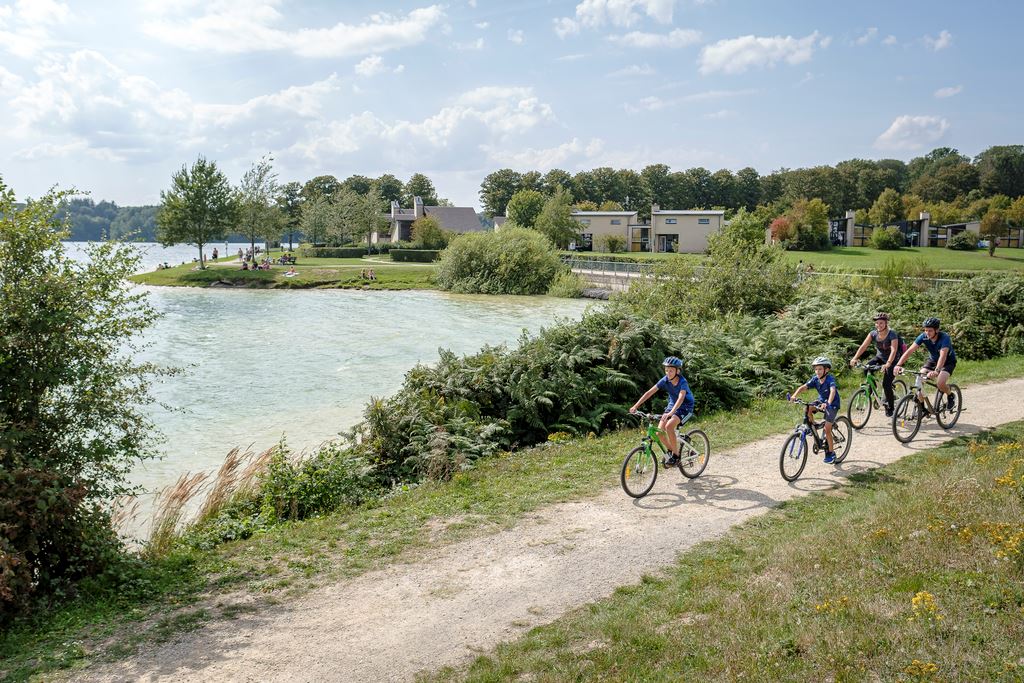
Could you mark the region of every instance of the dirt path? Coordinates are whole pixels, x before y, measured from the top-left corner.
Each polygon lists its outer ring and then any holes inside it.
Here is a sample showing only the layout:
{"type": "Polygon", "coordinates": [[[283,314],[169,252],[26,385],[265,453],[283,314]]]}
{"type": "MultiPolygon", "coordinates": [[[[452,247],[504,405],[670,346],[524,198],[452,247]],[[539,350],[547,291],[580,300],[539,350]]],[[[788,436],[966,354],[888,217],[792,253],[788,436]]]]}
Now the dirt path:
{"type": "Polygon", "coordinates": [[[640,577],[672,562],[681,550],[724,533],[727,529],[792,497],[836,486],[852,473],[890,463],[911,452],[931,448],[952,437],[1024,418],[1024,378],[969,388],[964,393],[965,410],[954,432],[945,433],[928,420],[911,446],[896,443],[885,420],[876,414],[869,425],[855,437],[850,455],[838,470],[814,458],[794,486],[779,477],[777,460],[783,438],[780,434],[712,457],[706,474],[696,481],[685,481],[678,472],[662,473],[650,496],[635,502],[614,487],[594,499],[552,506],[538,511],[511,530],[441,548],[425,561],[380,570],[318,590],[290,604],[230,621],[221,621],[123,663],[86,673],[91,680],[272,681],[348,681],[409,680],[420,670],[458,664],[534,626],[552,621],[568,609],[608,596],[617,586],[638,582],[640,577]]]}

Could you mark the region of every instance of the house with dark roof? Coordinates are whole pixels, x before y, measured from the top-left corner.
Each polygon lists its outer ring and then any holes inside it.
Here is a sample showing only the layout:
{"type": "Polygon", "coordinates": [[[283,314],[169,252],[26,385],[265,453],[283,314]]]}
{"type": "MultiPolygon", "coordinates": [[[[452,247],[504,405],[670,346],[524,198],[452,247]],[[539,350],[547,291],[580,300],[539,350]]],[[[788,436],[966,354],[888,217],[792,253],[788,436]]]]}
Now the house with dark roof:
{"type": "Polygon", "coordinates": [[[407,241],[412,239],[412,225],[419,217],[432,216],[436,218],[444,230],[460,234],[485,230],[473,207],[424,206],[421,197],[414,197],[412,209],[402,208],[396,200],[392,202],[390,215],[385,217],[388,221],[388,227],[371,235],[372,243],[407,241]]]}

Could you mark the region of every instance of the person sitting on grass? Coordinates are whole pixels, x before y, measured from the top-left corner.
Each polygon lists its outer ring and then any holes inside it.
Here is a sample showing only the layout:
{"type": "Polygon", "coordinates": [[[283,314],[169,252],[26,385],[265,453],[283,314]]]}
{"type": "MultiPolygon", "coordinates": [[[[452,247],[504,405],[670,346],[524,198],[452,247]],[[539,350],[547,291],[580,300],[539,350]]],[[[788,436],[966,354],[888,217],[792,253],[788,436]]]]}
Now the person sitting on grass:
{"type": "Polygon", "coordinates": [[[659,439],[669,452],[662,463],[666,466],[676,466],[679,462],[676,428],[691,416],[694,408],[694,398],[687,381],[681,374],[682,362],[678,357],[671,356],[664,358],[663,365],[665,375],[656,384],[643,394],[630,409],[629,413],[636,413],[640,406],[661,390],[667,391],[668,399],[666,409],[659,422],[659,439]]]}
{"type": "Polygon", "coordinates": [[[921,346],[925,346],[931,356],[921,369],[926,371],[929,379],[936,379],[937,386],[947,398],[946,409],[952,411],[955,407],[955,395],[949,390],[948,381],[956,366],[957,360],[949,335],[945,332],[940,331],[940,320],[935,317],[929,317],[922,322],[923,331],[905,351],[896,363],[895,374],[902,374],[904,362],[921,346]]]}
{"type": "Polygon", "coordinates": [[[377,280],[376,275],[374,270],[373,269],[369,269],[366,276],[368,280],[377,280]]]}
{"type": "Polygon", "coordinates": [[[241,270],[246,271],[250,270],[249,269],[248,262],[246,261],[242,261],[241,270]]]}
{"type": "Polygon", "coordinates": [[[800,393],[806,389],[817,389],[819,400],[808,406],[807,410],[808,420],[813,419],[813,414],[816,410],[820,410],[824,413],[825,433],[828,449],[823,460],[827,464],[834,464],[835,458],[833,435],[833,428],[840,406],[840,399],[837,383],[831,372],[832,365],[830,359],[824,356],[819,356],[811,363],[815,374],[809,381],[800,386],[792,393],[790,400],[794,401],[800,393]]]}
{"type": "Polygon", "coordinates": [[[294,266],[293,266],[289,268],[289,270],[285,273],[285,277],[293,277],[297,275],[298,274],[294,266]]]}

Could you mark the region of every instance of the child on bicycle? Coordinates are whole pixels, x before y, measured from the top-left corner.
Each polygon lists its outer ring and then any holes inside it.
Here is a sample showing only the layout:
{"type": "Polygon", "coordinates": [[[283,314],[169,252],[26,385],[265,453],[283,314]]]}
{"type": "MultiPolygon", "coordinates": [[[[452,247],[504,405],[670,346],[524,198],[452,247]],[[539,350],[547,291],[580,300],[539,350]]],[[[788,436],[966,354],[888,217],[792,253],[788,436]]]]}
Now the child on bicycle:
{"type": "Polygon", "coordinates": [[[658,382],[642,395],[630,409],[630,413],[635,413],[641,405],[661,390],[668,392],[668,401],[666,409],[659,422],[659,439],[669,452],[662,463],[670,467],[679,464],[678,445],[675,429],[692,415],[694,404],[694,398],[687,381],[681,374],[682,360],[674,356],[664,358],[663,365],[666,374],[658,382]]]}
{"type": "Polygon", "coordinates": [[[879,312],[872,318],[876,327],[868,334],[855,353],[850,361],[850,366],[855,367],[860,357],[873,340],[876,350],[875,356],[867,364],[881,366],[883,373],[882,385],[885,398],[885,413],[886,417],[892,417],[894,405],[894,396],[893,387],[895,362],[902,352],[906,350],[906,345],[900,335],[889,327],[889,314],[884,312],[879,312]]]}
{"type": "Polygon", "coordinates": [[[952,411],[955,407],[955,395],[949,390],[948,381],[957,363],[956,355],[949,336],[946,332],[940,331],[940,320],[936,317],[929,317],[922,322],[923,331],[907,349],[898,360],[895,368],[896,374],[902,374],[905,361],[921,346],[925,347],[931,356],[921,369],[926,371],[929,379],[935,378],[937,386],[947,398],[947,409],[952,411]]]}
{"type": "Polygon", "coordinates": [[[789,400],[793,401],[804,389],[817,389],[819,400],[807,407],[807,417],[812,420],[814,411],[821,410],[824,414],[824,429],[828,448],[824,458],[825,464],[832,464],[835,460],[834,444],[832,431],[840,406],[840,399],[837,383],[831,372],[832,365],[830,359],[824,356],[818,356],[811,364],[816,375],[799,387],[792,394],[789,400]]]}

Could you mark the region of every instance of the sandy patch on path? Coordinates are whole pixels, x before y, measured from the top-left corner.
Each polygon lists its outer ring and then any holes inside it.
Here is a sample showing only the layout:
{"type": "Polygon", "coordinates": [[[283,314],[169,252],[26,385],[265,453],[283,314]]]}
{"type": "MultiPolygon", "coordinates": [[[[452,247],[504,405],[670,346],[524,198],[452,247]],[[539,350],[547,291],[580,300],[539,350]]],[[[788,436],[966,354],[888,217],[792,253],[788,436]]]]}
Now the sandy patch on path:
{"type": "Polygon", "coordinates": [[[421,562],[379,570],[314,591],[292,603],[229,621],[220,621],[129,660],[91,672],[76,672],[75,680],[278,681],[354,681],[409,680],[420,670],[461,664],[536,625],[552,621],[567,610],[601,598],[673,562],[678,553],[695,544],[724,534],[730,527],[795,496],[836,487],[852,473],[884,465],[910,453],[931,448],[954,437],[1024,418],[1024,378],[964,389],[965,410],[956,429],[947,433],[928,420],[911,446],[896,443],[884,418],[875,413],[867,428],[856,434],[848,459],[837,468],[812,458],[798,481],[788,485],[778,474],[778,455],[785,435],[778,435],[722,453],[714,453],[704,476],[689,482],[676,471],[662,472],[652,493],[636,502],[616,487],[593,499],[551,506],[537,511],[510,530],[440,548],[421,562]]]}

